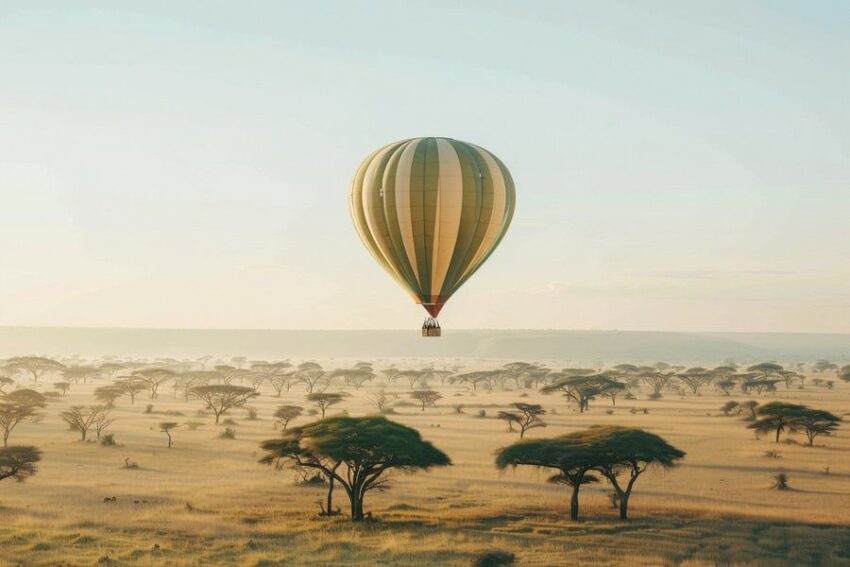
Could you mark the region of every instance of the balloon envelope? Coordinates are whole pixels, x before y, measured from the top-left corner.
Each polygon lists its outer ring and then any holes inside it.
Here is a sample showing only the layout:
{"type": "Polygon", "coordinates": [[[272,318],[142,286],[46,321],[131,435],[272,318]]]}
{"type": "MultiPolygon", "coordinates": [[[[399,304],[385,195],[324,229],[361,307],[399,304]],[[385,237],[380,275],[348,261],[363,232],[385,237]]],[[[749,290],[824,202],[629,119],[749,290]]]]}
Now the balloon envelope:
{"type": "Polygon", "coordinates": [[[355,173],[350,192],[350,211],[359,236],[376,260],[434,317],[453,293],[465,283],[494,251],[509,227],[515,207],[515,188],[510,172],[498,158],[481,147],[449,138],[426,137],[402,140],[377,149],[363,161],[355,173]]]}

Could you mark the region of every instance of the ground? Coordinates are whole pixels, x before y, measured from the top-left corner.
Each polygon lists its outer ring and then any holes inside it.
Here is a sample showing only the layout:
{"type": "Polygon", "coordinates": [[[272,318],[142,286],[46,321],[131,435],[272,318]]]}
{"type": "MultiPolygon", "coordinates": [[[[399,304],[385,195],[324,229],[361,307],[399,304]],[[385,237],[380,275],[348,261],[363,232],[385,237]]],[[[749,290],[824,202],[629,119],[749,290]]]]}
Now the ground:
{"type": "MultiPolygon", "coordinates": [[[[837,436],[817,438],[815,448],[756,438],[740,417],[724,417],[718,408],[727,400],[776,399],[803,403],[844,415],[850,408],[850,384],[838,383],[832,391],[808,382],[805,389],[784,389],[768,396],[723,395],[709,387],[700,397],[666,391],[663,400],[649,401],[647,388],[636,391],[637,399],[595,400],[583,415],[563,398],[527,390],[471,392],[463,386],[431,384],[444,395],[436,408],[398,407],[390,418],[414,427],[452,458],[454,466],[414,475],[398,474],[389,490],[368,494],[365,508],[373,518],[357,526],[340,517],[326,520],[317,516],[324,489],[298,486],[295,473],[258,464],[260,441],[276,436],[271,415],[277,404],[305,404],[303,388],[296,385],[279,399],[267,388],[252,402],[260,417],[250,421],[243,410],[234,410],[225,416],[235,421],[236,439],[218,438],[225,425],[214,426],[212,417],[196,417],[203,404],[163,386],[157,399],[118,400],[112,428],[118,447],[81,442],[57,416],[66,406],[91,403],[95,384],[75,385],[65,398],[50,403],[41,422],[21,424],[12,434],[11,443],[36,445],[45,453],[37,474],[24,483],[0,482],[0,565],[365,565],[466,565],[488,549],[514,552],[519,565],[850,565],[850,438],[846,424],[837,436]],[[552,436],[597,424],[635,425],[657,433],[687,453],[682,466],[670,471],[649,471],[638,481],[631,503],[631,521],[619,521],[608,500],[609,490],[605,484],[583,488],[580,523],[568,521],[566,489],[545,483],[548,472],[525,468],[500,472],[493,467],[493,451],[519,438],[493,416],[514,400],[544,404],[549,428],[530,430],[528,437],[552,436]],[[203,421],[195,431],[183,426],[173,431],[174,447],[169,451],[160,421],[203,421]],[[787,472],[792,491],[771,490],[774,473],[787,472]],[[139,467],[125,468],[125,458],[139,467]],[[775,448],[778,458],[764,455],[775,448]]],[[[372,413],[368,395],[378,387],[373,383],[360,390],[344,387],[353,396],[328,412],[372,413]]],[[[406,399],[406,380],[386,387],[406,399]]],[[[395,361],[400,366],[421,367],[423,361],[395,361]]],[[[346,511],[345,495],[338,490],[336,504],[346,511]]],[[[328,369],[345,361],[322,361],[328,369]]]]}

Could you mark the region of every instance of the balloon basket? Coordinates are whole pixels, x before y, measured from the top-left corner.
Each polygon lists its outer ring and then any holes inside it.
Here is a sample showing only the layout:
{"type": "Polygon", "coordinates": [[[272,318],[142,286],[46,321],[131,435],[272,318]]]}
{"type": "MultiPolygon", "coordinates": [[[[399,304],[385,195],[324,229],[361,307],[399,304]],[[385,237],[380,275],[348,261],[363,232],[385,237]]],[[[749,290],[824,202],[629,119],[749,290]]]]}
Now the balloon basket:
{"type": "Polygon", "coordinates": [[[441,337],[441,329],[439,323],[436,318],[430,317],[425,320],[422,326],[421,331],[422,337],[441,337]]]}

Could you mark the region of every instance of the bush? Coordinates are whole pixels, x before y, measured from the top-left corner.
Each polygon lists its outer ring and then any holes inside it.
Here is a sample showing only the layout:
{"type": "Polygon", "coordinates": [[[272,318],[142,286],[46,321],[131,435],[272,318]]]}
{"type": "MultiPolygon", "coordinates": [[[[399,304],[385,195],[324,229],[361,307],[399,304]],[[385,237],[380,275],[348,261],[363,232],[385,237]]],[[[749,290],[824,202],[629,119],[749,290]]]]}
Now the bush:
{"type": "Polygon", "coordinates": [[[763,453],[763,456],[767,458],[781,458],[781,455],[779,451],[775,450],[768,450],[763,453]]]}
{"type": "Polygon", "coordinates": [[[659,392],[654,392],[650,394],[649,393],[648,399],[654,401],[663,398],[663,395],[659,392]]]}
{"type": "Polygon", "coordinates": [[[114,434],[110,433],[103,436],[100,441],[101,446],[108,447],[114,447],[118,445],[114,438],[114,434]]]}
{"type": "Polygon", "coordinates": [[[779,473],[774,476],[775,482],[772,488],[779,490],[791,490],[788,483],[789,479],[787,473],[779,473]]]}
{"type": "Polygon", "coordinates": [[[486,410],[482,409],[480,409],[477,414],[477,417],[480,418],[486,418],[487,414],[486,415],[486,410]]]}
{"type": "Polygon", "coordinates": [[[150,403],[146,405],[146,407],[144,413],[149,414],[153,413],[154,406],[150,403]]]}
{"type": "Polygon", "coordinates": [[[197,421],[189,421],[185,423],[186,428],[187,427],[191,430],[195,430],[199,428],[199,427],[203,425],[203,422],[197,421]]]}
{"type": "Polygon", "coordinates": [[[234,426],[238,423],[231,418],[227,418],[220,422],[224,425],[230,425],[234,426]]]}
{"type": "Polygon", "coordinates": [[[236,430],[232,428],[228,427],[218,435],[219,438],[224,439],[235,439],[236,437],[236,430]]]}
{"type": "Polygon", "coordinates": [[[513,565],[516,560],[515,554],[505,551],[497,550],[495,551],[490,551],[480,554],[474,558],[471,563],[472,567],[503,567],[513,565]]]}
{"type": "Polygon", "coordinates": [[[247,420],[257,420],[258,418],[258,412],[257,408],[253,407],[249,407],[245,408],[247,416],[246,417],[247,420]]]}

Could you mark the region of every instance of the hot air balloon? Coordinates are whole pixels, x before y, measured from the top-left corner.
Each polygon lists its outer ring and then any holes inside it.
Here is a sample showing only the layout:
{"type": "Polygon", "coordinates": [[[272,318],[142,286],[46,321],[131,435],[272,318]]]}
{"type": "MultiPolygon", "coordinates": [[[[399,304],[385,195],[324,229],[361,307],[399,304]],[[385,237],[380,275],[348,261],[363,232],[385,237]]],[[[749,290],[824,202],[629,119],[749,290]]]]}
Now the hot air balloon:
{"type": "Polygon", "coordinates": [[[496,156],[480,146],[448,138],[425,137],[408,139],[386,145],[366,157],[355,172],[349,196],[350,212],[356,229],[365,246],[382,267],[406,289],[416,303],[421,304],[429,315],[422,327],[422,336],[440,336],[440,326],[436,318],[448,299],[474,274],[493,252],[507,232],[515,207],[515,188],[510,172],[496,156]]]}

